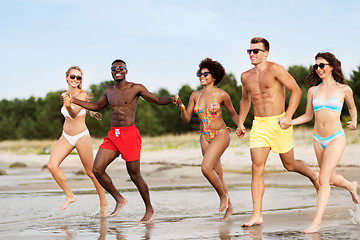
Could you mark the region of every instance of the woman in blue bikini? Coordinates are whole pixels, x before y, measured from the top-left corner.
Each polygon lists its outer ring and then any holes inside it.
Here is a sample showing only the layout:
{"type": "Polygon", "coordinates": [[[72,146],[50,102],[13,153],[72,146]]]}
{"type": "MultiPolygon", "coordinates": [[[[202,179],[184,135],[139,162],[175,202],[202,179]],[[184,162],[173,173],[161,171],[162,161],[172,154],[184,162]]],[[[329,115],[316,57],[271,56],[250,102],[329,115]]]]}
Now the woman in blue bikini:
{"type": "MultiPolygon", "coordinates": [[[[107,204],[105,197],[105,192],[97,180],[92,172],[94,157],[93,159],[92,142],[89,132],[85,123],[86,110],[76,105],[71,105],[70,98],[65,98],[64,106],[61,108],[61,112],[64,116],[65,120],[63,127],[63,133],[56,143],[52,150],[48,164],[48,168],[55,180],[63,190],[66,195],[66,201],[60,209],[60,211],[66,209],[68,205],[76,201],[76,199],[67,182],[64,172],[61,170],[60,165],[63,161],[71,152],[75,148],[76,148],[82,163],[88,176],[90,177],[94,184],[100,199],[100,217],[105,217],[106,214],[107,204]]],[[[69,68],[66,74],[66,79],[68,86],[68,92],[63,94],[69,93],[81,100],[88,101],[89,97],[83,89],[82,91],[82,71],[77,65],[69,68]]]]}
{"type": "Polygon", "coordinates": [[[347,127],[352,130],[356,129],[357,125],[357,112],[353,97],[352,89],[347,85],[341,69],[341,63],[332,53],[327,52],[323,53],[318,53],[315,57],[316,62],[306,80],[306,84],[310,87],[307,94],[307,98],[306,113],[291,121],[293,125],[298,125],[310,121],[315,114],[315,121],[313,135],[313,144],[318,163],[320,169],[319,176],[319,188],[316,214],[310,226],[303,232],[308,233],[318,232],[320,229],[323,215],[330,196],[330,185],[342,187],[349,191],[355,204],[359,203],[357,192],[357,187],[358,183],[356,181],[350,182],[340,175],[335,173],[335,169],[340,160],[346,145],[346,141],[340,118],[343,104],[345,100],[349,110],[351,121],[347,122],[347,127]]]}

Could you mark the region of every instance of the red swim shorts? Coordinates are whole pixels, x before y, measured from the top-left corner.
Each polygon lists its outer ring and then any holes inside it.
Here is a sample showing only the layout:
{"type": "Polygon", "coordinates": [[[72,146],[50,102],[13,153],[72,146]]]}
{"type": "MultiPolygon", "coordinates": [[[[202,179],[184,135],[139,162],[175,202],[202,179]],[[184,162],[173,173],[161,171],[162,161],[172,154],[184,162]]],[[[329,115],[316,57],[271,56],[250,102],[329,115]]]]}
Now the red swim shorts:
{"type": "Polygon", "coordinates": [[[103,142],[98,149],[105,149],[112,150],[118,153],[124,160],[128,162],[138,160],[140,159],[141,145],[141,140],[140,133],[138,129],[135,125],[124,127],[111,127],[108,133],[107,137],[105,137],[103,142]]]}

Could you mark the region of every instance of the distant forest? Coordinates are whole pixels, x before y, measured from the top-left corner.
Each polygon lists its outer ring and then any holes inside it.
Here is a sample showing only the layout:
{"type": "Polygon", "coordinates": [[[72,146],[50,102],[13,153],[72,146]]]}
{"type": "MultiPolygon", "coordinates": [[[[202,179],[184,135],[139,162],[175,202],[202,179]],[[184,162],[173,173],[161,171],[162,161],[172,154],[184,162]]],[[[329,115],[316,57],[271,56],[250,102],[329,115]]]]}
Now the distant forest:
{"type": "MultiPolygon", "coordinates": [[[[0,100],[0,140],[29,139],[56,139],[61,135],[64,118],[59,111],[62,105],[60,98],[60,94],[66,89],[55,92],[49,92],[45,98],[37,98],[31,97],[27,99],[0,100]]],[[[139,129],[142,135],[154,136],[165,134],[179,134],[189,132],[199,131],[199,123],[196,115],[193,116],[191,122],[187,125],[183,124],[180,114],[180,109],[173,104],[166,106],[159,106],[155,104],[151,104],[140,98],[138,103],[135,123],[139,129]]],[[[288,68],[288,72],[293,76],[303,92],[302,98],[294,117],[297,117],[305,112],[307,89],[304,83],[306,77],[310,71],[311,67],[295,65],[288,68]]],[[[92,136],[97,138],[104,137],[110,128],[111,116],[110,108],[107,107],[101,111],[103,118],[99,121],[89,116],[86,117],[86,122],[92,136]]],[[[230,96],[236,111],[239,112],[239,103],[241,98],[242,86],[237,84],[238,82],[233,74],[229,72],[218,86],[218,87],[226,91],[230,96]]],[[[360,112],[360,65],[357,70],[353,70],[348,81],[349,86],[352,88],[357,108],[360,112]]],[[[170,96],[179,94],[186,107],[190,96],[193,91],[201,88],[200,84],[197,89],[193,89],[188,85],[183,85],[178,93],[171,93],[165,89],[161,89],[153,93],[160,96],[170,96]]],[[[103,94],[106,87],[113,85],[113,80],[95,84],[90,86],[90,90],[93,95],[92,101],[96,102],[103,94]]],[[[232,128],[237,127],[232,121],[226,110],[223,110],[223,117],[227,125],[232,128]]],[[[342,114],[342,120],[345,127],[350,117],[345,103],[342,114]]],[[[251,127],[253,116],[253,112],[251,108],[245,123],[246,128],[251,127]]],[[[308,123],[308,127],[313,125],[313,121],[308,123]]],[[[287,102],[290,95],[287,91],[287,102]]]]}

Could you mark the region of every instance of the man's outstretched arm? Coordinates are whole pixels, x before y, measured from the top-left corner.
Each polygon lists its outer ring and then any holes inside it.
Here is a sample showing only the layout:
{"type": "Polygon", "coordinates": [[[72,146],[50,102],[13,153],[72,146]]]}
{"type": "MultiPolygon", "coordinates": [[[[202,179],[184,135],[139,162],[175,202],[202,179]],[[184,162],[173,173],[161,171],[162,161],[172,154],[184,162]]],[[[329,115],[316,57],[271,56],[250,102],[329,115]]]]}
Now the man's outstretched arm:
{"type": "Polygon", "coordinates": [[[168,97],[162,96],[158,96],[148,91],[143,85],[139,85],[140,91],[139,93],[141,97],[143,97],[146,101],[160,105],[167,105],[171,103],[175,103],[177,99],[177,97],[176,96],[168,97]]]}

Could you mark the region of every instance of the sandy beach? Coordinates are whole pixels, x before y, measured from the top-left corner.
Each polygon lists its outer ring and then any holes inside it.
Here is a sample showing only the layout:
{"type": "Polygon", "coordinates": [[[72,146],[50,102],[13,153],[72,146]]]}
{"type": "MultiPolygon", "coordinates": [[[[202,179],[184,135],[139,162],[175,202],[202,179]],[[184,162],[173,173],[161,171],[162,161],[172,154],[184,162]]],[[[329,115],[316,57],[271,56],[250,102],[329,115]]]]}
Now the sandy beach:
{"type": "MultiPolygon", "coordinates": [[[[28,154],[18,155],[7,152],[0,152],[0,168],[6,171],[7,175],[0,176],[0,216],[0,239],[360,239],[360,230],[359,223],[360,211],[352,201],[349,193],[345,189],[332,188],[332,194],[325,213],[321,233],[305,235],[301,232],[310,224],[315,212],[316,204],[316,193],[309,180],[298,174],[285,172],[277,154],[271,153],[267,163],[265,178],[266,187],[263,206],[264,212],[264,224],[250,228],[243,228],[239,226],[251,216],[252,207],[250,186],[251,178],[251,161],[246,138],[239,140],[232,134],[231,144],[222,157],[224,175],[235,211],[228,221],[220,223],[217,212],[219,201],[217,195],[203,176],[200,169],[201,157],[200,148],[196,146],[154,150],[148,145],[153,143],[154,138],[144,138],[141,160],[142,173],[150,188],[151,199],[157,213],[152,224],[137,224],[144,212],[144,205],[134,185],[129,179],[122,159],[115,160],[107,169],[115,185],[129,201],[123,210],[115,217],[100,219],[98,215],[98,198],[91,182],[86,175],[78,174],[83,169],[77,154],[71,155],[63,162],[62,166],[71,187],[77,197],[77,201],[69,206],[64,212],[57,211],[66,198],[47,169],[41,168],[47,163],[49,155],[28,154]],[[15,162],[26,163],[27,168],[9,168],[15,162]]],[[[360,182],[360,148],[354,139],[360,134],[357,129],[347,135],[348,144],[337,171],[349,180],[360,182]]],[[[317,165],[310,136],[298,129],[295,133],[295,157],[304,160],[316,171],[317,165]]],[[[114,207],[114,201],[108,193],[109,213],[114,207]]],[[[94,155],[96,153],[99,142],[94,140],[94,155]]]]}

